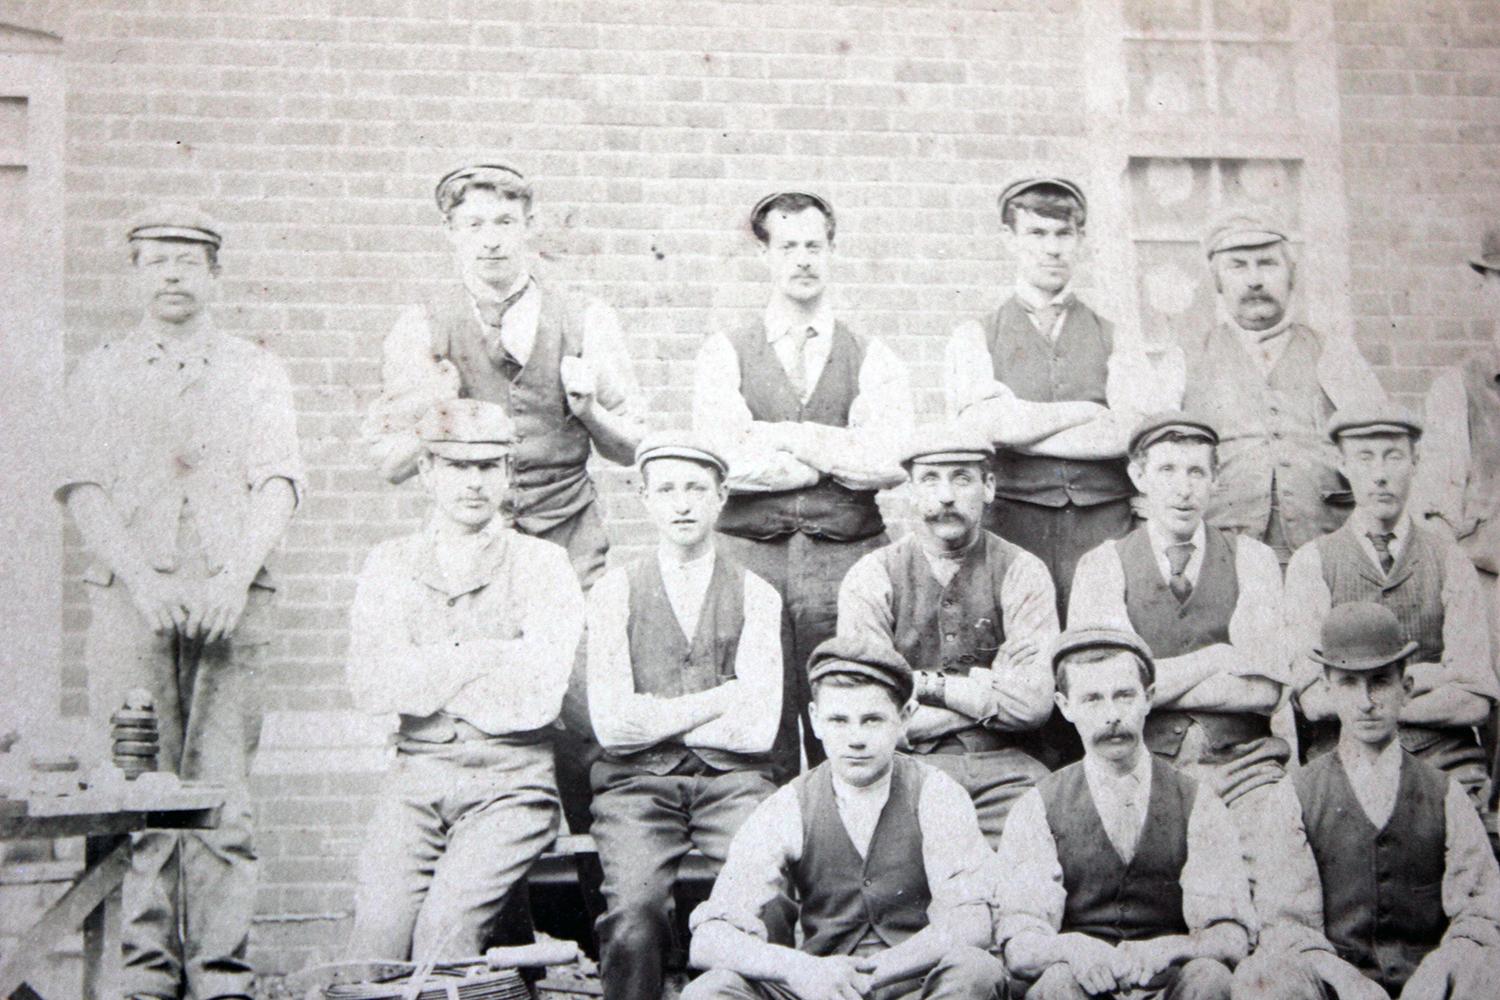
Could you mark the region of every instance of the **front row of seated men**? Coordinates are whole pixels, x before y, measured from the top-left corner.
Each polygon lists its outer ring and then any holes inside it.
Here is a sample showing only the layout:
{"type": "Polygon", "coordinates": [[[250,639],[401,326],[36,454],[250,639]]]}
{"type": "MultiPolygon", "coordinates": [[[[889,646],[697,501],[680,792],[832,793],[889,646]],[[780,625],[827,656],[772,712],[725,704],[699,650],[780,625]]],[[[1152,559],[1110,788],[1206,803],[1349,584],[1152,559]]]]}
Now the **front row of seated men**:
{"type": "MultiPolygon", "coordinates": [[[[1403,417],[1343,414],[1333,425],[1362,526],[1392,534],[1364,548],[1320,539],[1298,553],[1327,596],[1282,609],[1275,557],[1261,543],[1204,526],[1202,512],[1216,475],[1214,427],[1178,413],[1150,419],[1132,436],[1130,473],[1145,498],[1146,525],[1084,557],[1071,594],[1073,630],[1059,637],[1052,582],[1037,559],[978,527],[994,488],[989,443],[955,430],[920,435],[904,455],[917,521],[912,535],[866,556],[843,581],[839,631],[808,662],[813,729],[830,759],[777,791],[768,757],[780,715],[782,605],[774,589],[715,549],[712,529],[725,496],[723,459],[687,434],[649,436],[636,456],[646,510],[660,537],[656,552],[601,579],[588,600],[588,675],[594,724],[606,755],[593,765],[595,828],[609,908],[598,924],[606,997],[660,997],[676,865],[693,848],[721,871],[710,899],[693,914],[692,963],[712,971],[689,986],[690,997],[1115,996],[1228,997],[1235,966],[1261,942],[1234,982],[1243,996],[1378,995],[1477,997],[1500,971],[1500,876],[1462,787],[1474,755],[1464,735],[1496,696],[1471,568],[1403,518],[1419,426],[1403,417]],[[1291,748],[1269,722],[1290,689],[1313,721],[1337,718],[1336,752],[1284,781],[1291,748]],[[1054,705],[1081,736],[1083,760],[1049,772],[1035,735],[1054,705]],[[1289,675],[1285,628],[1315,621],[1316,678],[1289,675]]],[[[362,956],[445,958],[480,951],[510,889],[548,844],[559,820],[551,757],[540,750],[560,706],[584,604],[561,549],[517,536],[500,514],[512,428],[498,405],[461,399],[439,405],[421,424],[420,477],[435,501],[428,527],[376,549],[362,574],[354,609],[355,692],[368,710],[399,713],[398,756],[361,870],[354,950],[362,956]]]]}

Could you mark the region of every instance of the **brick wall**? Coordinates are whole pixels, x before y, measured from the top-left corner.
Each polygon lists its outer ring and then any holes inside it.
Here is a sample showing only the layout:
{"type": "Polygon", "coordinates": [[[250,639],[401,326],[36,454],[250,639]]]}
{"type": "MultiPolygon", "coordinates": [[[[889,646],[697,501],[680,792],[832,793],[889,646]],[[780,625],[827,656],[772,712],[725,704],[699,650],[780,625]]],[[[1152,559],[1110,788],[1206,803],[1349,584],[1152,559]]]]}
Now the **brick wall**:
{"type": "MultiPolygon", "coordinates": [[[[377,387],[380,341],[401,307],[450,268],[429,193],[435,176],[478,155],[512,161],[537,179],[540,242],[551,270],[617,306],[656,425],[685,425],[692,356],[707,330],[754,314],[765,297],[744,210],[767,189],[804,184],[831,197],[840,213],[837,299],[855,327],[887,338],[910,363],[922,417],[939,410],[938,364],[946,331],[993,302],[1012,279],[997,245],[996,189],[1031,163],[1081,162],[1085,149],[1082,16],[1084,0],[871,0],[861,3],[694,0],[93,0],[62,19],[68,59],[67,346],[70,358],[134,321],[122,298],[122,220],[149,198],[200,199],[228,224],[219,325],[270,347],[291,369],[310,483],[284,553],[279,643],[262,692],[267,709],[342,709],[349,704],[341,680],[353,576],[372,544],[412,527],[423,506],[414,491],[378,482],[355,438],[360,412],[377,387]]],[[[1355,284],[1351,294],[1362,343],[1393,389],[1419,393],[1429,370],[1486,333],[1462,261],[1497,190],[1500,149],[1497,3],[1339,3],[1338,37],[1355,284]]],[[[266,968],[291,968],[338,948],[350,899],[351,860],[373,784],[368,773],[265,774],[257,779],[264,874],[255,956],[266,968]]],[[[611,533],[621,552],[646,538],[623,471],[601,469],[611,533]]],[[[83,710],[77,639],[86,613],[70,590],[67,707],[83,710]]]]}

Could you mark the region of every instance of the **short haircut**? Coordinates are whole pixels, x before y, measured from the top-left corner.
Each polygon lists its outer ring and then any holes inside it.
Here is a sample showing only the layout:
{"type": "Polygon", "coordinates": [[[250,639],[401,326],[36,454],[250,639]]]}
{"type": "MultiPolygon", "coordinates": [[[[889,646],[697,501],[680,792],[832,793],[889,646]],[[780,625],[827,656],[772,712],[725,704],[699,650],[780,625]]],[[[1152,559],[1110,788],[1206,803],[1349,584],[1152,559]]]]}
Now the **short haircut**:
{"type": "Polygon", "coordinates": [[[1077,229],[1083,229],[1086,222],[1086,209],[1075,195],[1060,185],[1045,183],[1034,186],[1006,201],[1001,211],[1002,224],[1011,230],[1015,228],[1017,209],[1023,209],[1043,217],[1071,222],[1077,229]]]}
{"type": "Polygon", "coordinates": [[[842,688],[876,687],[885,692],[899,711],[904,705],[897,690],[889,685],[862,674],[839,671],[834,671],[824,674],[811,682],[812,697],[815,703],[823,686],[842,688]]]}
{"type": "Polygon", "coordinates": [[[1067,655],[1057,667],[1055,682],[1056,689],[1065,695],[1069,694],[1068,668],[1073,665],[1084,665],[1095,664],[1122,655],[1127,655],[1135,661],[1143,688],[1149,689],[1154,683],[1154,667],[1147,661],[1131,650],[1118,647],[1094,647],[1067,655]]]}
{"type": "MultiPolygon", "coordinates": [[[[167,237],[148,237],[149,242],[163,242],[199,246],[205,250],[207,263],[210,272],[216,275],[219,273],[218,248],[211,243],[197,240],[190,240],[167,237]]],[[[130,259],[133,266],[139,263],[141,239],[132,239],[129,244],[130,250],[130,259]]]]}
{"type": "Polygon", "coordinates": [[[532,213],[533,191],[530,182],[520,176],[496,171],[490,171],[481,176],[463,178],[443,186],[439,196],[439,207],[445,219],[449,218],[453,210],[464,201],[471,191],[489,191],[503,199],[520,201],[526,214],[532,213]]]}
{"type": "Polygon", "coordinates": [[[1129,462],[1144,468],[1150,451],[1156,445],[1165,443],[1198,444],[1207,446],[1210,450],[1210,471],[1218,472],[1218,447],[1201,435],[1175,431],[1168,431],[1145,444],[1138,443],[1128,456],[1129,462]]]}
{"type": "Polygon", "coordinates": [[[752,232],[762,244],[768,243],[769,233],[765,223],[767,216],[774,210],[794,215],[811,207],[824,215],[827,238],[831,244],[834,240],[836,229],[836,221],[831,208],[806,194],[793,192],[780,194],[766,202],[751,219],[752,232]]]}

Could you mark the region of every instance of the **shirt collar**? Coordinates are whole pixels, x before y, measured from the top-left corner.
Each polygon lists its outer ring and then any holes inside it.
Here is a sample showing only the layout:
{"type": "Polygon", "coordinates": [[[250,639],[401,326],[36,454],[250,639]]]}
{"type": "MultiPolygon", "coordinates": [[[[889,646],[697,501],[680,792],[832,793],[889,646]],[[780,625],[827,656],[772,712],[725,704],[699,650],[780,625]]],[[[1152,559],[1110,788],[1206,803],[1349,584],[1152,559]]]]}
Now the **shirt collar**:
{"type": "MultiPolygon", "coordinates": [[[[1356,534],[1362,537],[1377,532],[1381,530],[1373,521],[1366,511],[1356,507],[1350,515],[1356,534]]],[[[1392,546],[1399,547],[1404,545],[1411,530],[1411,520],[1409,514],[1404,511],[1396,523],[1389,531],[1393,535],[1392,546]]]]}
{"type": "Polygon", "coordinates": [[[1273,341],[1285,334],[1293,325],[1292,311],[1290,302],[1281,320],[1270,328],[1259,331],[1250,330],[1241,326],[1220,299],[1218,307],[1229,329],[1235,332],[1247,346],[1253,349],[1260,345],[1273,341]]]}
{"type": "Polygon", "coordinates": [[[497,292],[493,287],[465,272],[462,275],[464,286],[472,298],[481,302],[502,302],[522,292],[531,290],[527,287],[534,283],[529,269],[522,271],[515,281],[502,293],[497,292]]]}
{"type": "Polygon", "coordinates": [[[773,297],[764,314],[764,324],[768,341],[774,343],[793,329],[813,328],[818,336],[831,336],[835,325],[835,320],[831,303],[826,295],[820,301],[812,317],[808,317],[794,307],[781,295],[773,297]]]}
{"type": "Polygon", "coordinates": [[[1363,763],[1363,758],[1358,758],[1345,754],[1342,740],[1337,747],[1346,775],[1352,772],[1361,776],[1370,775],[1390,779],[1393,774],[1399,775],[1402,751],[1401,740],[1393,738],[1375,759],[1373,763],[1367,765],[1363,763]]]}
{"type": "Polygon", "coordinates": [[[1142,744],[1139,750],[1136,762],[1130,771],[1123,775],[1118,773],[1093,756],[1085,754],[1083,761],[1086,779],[1091,787],[1115,789],[1125,784],[1127,778],[1134,779],[1134,783],[1143,789],[1149,781],[1151,756],[1150,751],[1142,744]]]}
{"type": "Polygon", "coordinates": [[[707,574],[711,572],[715,563],[716,549],[710,545],[706,553],[694,559],[684,562],[670,557],[666,543],[658,545],[657,553],[658,563],[664,577],[670,574],[680,575],[696,573],[707,574]]]}
{"type": "Polygon", "coordinates": [[[830,774],[836,801],[879,801],[883,803],[888,797],[894,771],[894,760],[891,766],[882,777],[868,786],[858,787],[846,783],[835,773],[830,774]]]}
{"type": "Polygon", "coordinates": [[[1022,306],[1030,313],[1052,306],[1065,306],[1071,303],[1073,295],[1071,279],[1054,295],[1050,297],[1018,277],[1014,289],[1015,296],[1022,306]]]}
{"type": "Polygon", "coordinates": [[[155,363],[171,355],[181,361],[207,365],[221,335],[213,325],[209,316],[205,315],[200,323],[199,329],[188,339],[181,341],[175,340],[172,335],[164,335],[151,327],[143,320],[131,339],[140,352],[142,362],[155,363]]]}
{"type": "Polygon", "coordinates": [[[507,541],[513,532],[509,519],[502,514],[498,514],[474,536],[462,536],[460,543],[475,546],[475,553],[466,573],[455,579],[450,579],[443,573],[436,557],[437,546],[455,542],[437,529],[437,513],[433,512],[423,530],[416,569],[416,579],[449,597],[456,597],[479,589],[491,583],[508,549],[507,541]]]}
{"type": "MultiPolygon", "coordinates": [[[[1160,559],[1165,558],[1168,546],[1178,543],[1173,539],[1169,539],[1154,522],[1148,519],[1146,523],[1148,537],[1153,553],[1160,559]]],[[[1204,523],[1200,520],[1188,542],[1194,546],[1193,555],[1203,552],[1206,541],[1206,531],[1204,523]]]]}

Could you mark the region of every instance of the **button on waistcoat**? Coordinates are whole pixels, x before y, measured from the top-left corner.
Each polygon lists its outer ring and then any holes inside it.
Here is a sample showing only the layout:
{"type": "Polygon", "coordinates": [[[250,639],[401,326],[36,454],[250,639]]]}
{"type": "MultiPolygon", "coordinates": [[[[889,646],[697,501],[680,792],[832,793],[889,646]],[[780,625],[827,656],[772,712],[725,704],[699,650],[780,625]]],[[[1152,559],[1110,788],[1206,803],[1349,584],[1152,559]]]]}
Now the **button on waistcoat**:
{"type": "Polygon", "coordinates": [[[450,361],[460,376],[460,396],[494,402],[507,410],[514,424],[512,503],[519,528],[532,534],[548,529],[576,514],[595,500],[595,487],[586,470],[591,441],[587,430],[568,408],[560,376],[561,357],[581,355],[583,342],[582,305],[545,285],[538,285],[542,306],[532,353],[523,367],[507,356],[498,366],[491,359],[473,301],[463,286],[454,286],[428,303],[433,357],[450,361]]]}
{"type": "MultiPolygon", "coordinates": [[[[1022,400],[1041,402],[1084,400],[1105,404],[1108,363],[1113,347],[1113,326],[1084,304],[1075,300],[1068,308],[1055,343],[1039,332],[1014,296],[986,320],[986,340],[996,378],[1006,384],[1022,400]]],[[[998,496],[1051,507],[1096,505],[1135,494],[1127,475],[1125,459],[1082,461],[1033,456],[1002,449],[993,461],[998,496]]]]}

